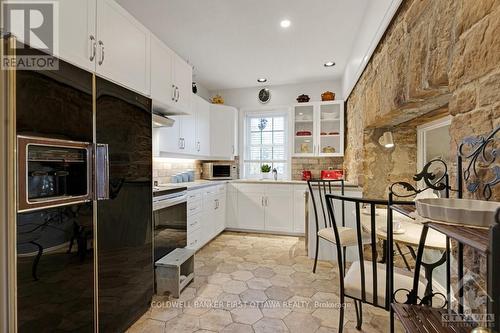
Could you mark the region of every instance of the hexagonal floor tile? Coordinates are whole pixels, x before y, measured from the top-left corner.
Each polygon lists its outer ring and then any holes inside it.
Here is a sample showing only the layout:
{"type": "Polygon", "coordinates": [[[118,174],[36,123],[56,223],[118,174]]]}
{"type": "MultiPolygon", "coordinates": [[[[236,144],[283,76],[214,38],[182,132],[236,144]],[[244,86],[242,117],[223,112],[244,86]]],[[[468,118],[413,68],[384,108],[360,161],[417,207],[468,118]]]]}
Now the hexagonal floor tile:
{"type": "Polygon", "coordinates": [[[320,327],[320,321],[316,318],[309,314],[305,313],[296,312],[292,312],[284,318],[284,321],[291,333],[295,333],[314,332],[320,327]]]}
{"type": "Polygon", "coordinates": [[[253,271],[254,276],[260,278],[267,278],[267,279],[271,278],[276,274],[272,268],[264,267],[259,267],[253,271]]]}
{"type": "Polygon", "coordinates": [[[267,300],[268,298],[265,292],[261,290],[248,289],[243,292],[239,295],[243,303],[244,302],[248,303],[255,302],[263,302],[267,300]]]}
{"type": "Polygon", "coordinates": [[[252,279],[254,276],[251,271],[240,270],[232,273],[231,272],[231,276],[234,280],[245,281],[252,279]]]}
{"type": "Polygon", "coordinates": [[[273,318],[263,318],[253,325],[253,327],[256,333],[274,333],[289,332],[288,328],[287,327],[282,320],[273,318]]]}
{"type": "Polygon", "coordinates": [[[262,318],[263,316],[260,310],[256,307],[241,307],[243,308],[238,308],[231,311],[231,314],[234,322],[238,322],[239,323],[252,325],[253,324],[262,318]]]}
{"type": "Polygon", "coordinates": [[[199,323],[199,317],[185,314],[182,314],[177,317],[167,322],[165,328],[166,326],[165,333],[189,333],[197,331],[200,328],[199,323]]]}
{"type": "Polygon", "coordinates": [[[254,331],[252,328],[252,326],[244,324],[238,323],[233,323],[226,327],[220,332],[223,333],[253,333],[254,331]]]}
{"type": "Polygon", "coordinates": [[[338,328],[339,320],[339,312],[340,311],[327,308],[317,308],[312,314],[312,316],[318,318],[320,321],[322,326],[333,328],[338,328]]]}
{"type": "Polygon", "coordinates": [[[272,307],[267,308],[265,307],[261,310],[264,316],[265,317],[278,319],[282,319],[288,315],[291,311],[291,309],[287,307],[282,306],[282,307],[272,307]]]}
{"type": "Polygon", "coordinates": [[[232,323],[232,318],[230,312],[225,310],[217,309],[213,309],[208,312],[200,317],[200,328],[217,332],[220,331],[227,326],[232,323]]]}
{"type": "Polygon", "coordinates": [[[163,333],[165,328],[165,322],[151,319],[143,319],[145,320],[140,320],[133,324],[126,332],[129,333],[163,333]]]}
{"type": "Polygon", "coordinates": [[[250,289],[263,290],[264,290],[271,286],[272,285],[270,281],[268,279],[260,278],[253,278],[245,282],[247,283],[247,284],[250,289]]]}
{"type": "Polygon", "coordinates": [[[232,280],[222,286],[222,288],[225,292],[235,294],[239,294],[248,289],[248,288],[245,282],[232,280]]]}
{"type": "Polygon", "coordinates": [[[280,287],[287,287],[291,286],[294,282],[294,281],[290,276],[280,275],[275,275],[269,280],[272,284],[272,285],[280,287]]]}
{"type": "Polygon", "coordinates": [[[220,285],[212,284],[206,284],[206,285],[200,288],[197,293],[199,298],[210,299],[214,299],[218,297],[222,292],[222,288],[220,285]]]}
{"type": "Polygon", "coordinates": [[[207,279],[208,283],[213,284],[222,285],[226,283],[231,280],[231,278],[230,274],[218,272],[207,277],[207,279]]]}
{"type": "Polygon", "coordinates": [[[289,289],[285,287],[282,287],[272,286],[265,290],[266,295],[270,298],[269,299],[280,301],[285,301],[289,299],[293,296],[294,296],[293,292],[289,289]]]}

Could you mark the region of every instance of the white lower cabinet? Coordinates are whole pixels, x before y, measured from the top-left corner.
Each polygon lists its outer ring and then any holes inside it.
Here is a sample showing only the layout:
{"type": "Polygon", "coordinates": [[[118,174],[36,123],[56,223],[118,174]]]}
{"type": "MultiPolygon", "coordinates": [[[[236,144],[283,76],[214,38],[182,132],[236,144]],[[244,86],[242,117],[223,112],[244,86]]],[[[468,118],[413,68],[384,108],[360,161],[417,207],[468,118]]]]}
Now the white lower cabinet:
{"type": "Polygon", "coordinates": [[[233,227],[238,229],[259,230],[264,230],[265,226],[265,210],[263,202],[264,200],[264,192],[258,193],[260,192],[252,193],[238,191],[238,208],[237,221],[233,221],[233,227]]]}
{"type": "Polygon", "coordinates": [[[226,184],[213,184],[215,185],[199,189],[188,191],[188,201],[187,205],[188,209],[187,229],[187,247],[195,250],[199,249],[214,238],[226,228],[226,184]]]}
{"type": "Polygon", "coordinates": [[[304,194],[306,187],[302,185],[276,184],[248,184],[236,183],[229,186],[234,187],[234,193],[231,189],[228,193],[229,208],[228,206],[228,227],[235,229],[263,231],[296,234],[300,234],[304,233],[306,202],[304,194]],[[300,192],[300,196],[295,194],[300,192]]]}
{"type": "Polygon", "coordinates": [[[308,213],[309,208],[308,203],[310,199],[309,191],[307,186],[295,185],[293,192],[293,203],[294,219],[294,223],[293,228],[295,233],[305,233],[305,226],[307,222],[306,220],[308,213]]]}

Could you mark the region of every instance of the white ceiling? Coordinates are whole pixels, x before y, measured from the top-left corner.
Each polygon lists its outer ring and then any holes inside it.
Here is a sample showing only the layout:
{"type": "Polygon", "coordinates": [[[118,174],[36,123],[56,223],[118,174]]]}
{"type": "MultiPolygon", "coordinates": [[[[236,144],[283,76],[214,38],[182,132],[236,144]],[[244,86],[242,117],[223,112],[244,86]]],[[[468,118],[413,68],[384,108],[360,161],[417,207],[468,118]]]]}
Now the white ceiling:
{"type": "Polygon", "coordinates": [[[341,78],[345,68],[367,5],[368,0],[270,0],[266,1],[240,0],[119,0],[117,1],[182,57],[195,66],[196,81],[211,90],[258,86],[257,77],[268,77],[268,85],[299,83],[341,78]],[[291,21],[290,29],[280,28],[280,21],[285,18],[291,21]],[[323,63],[330,60],[336,61],[336,66],[332,68],[324,68],[323,63]]]}

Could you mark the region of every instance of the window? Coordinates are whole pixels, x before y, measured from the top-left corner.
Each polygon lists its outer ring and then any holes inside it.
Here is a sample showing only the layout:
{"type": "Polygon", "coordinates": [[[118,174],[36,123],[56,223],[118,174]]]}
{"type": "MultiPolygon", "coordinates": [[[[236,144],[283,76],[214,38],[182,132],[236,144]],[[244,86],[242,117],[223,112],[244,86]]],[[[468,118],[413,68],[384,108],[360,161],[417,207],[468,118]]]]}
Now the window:
{"type": "Polygon", "coordinates": [[[244,129],[245,127],[245,138],[243,168],[243,178],[260,178],[261,174],[260,168],[262,164],[267,164],[271,165],[271,169],[277,168],[279,178],[288,178],[289,173],[288,148],[288,130],[287,113],[269,112],[267,113],[248,113],[245,118],[244,129]]]}

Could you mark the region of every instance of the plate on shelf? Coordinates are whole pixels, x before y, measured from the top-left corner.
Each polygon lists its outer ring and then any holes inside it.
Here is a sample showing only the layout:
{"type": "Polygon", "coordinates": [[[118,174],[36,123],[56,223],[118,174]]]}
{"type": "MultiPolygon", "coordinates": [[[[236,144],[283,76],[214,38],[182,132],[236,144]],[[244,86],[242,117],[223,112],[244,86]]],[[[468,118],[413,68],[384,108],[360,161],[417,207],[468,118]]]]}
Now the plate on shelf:
{"type": "Polygon", "coordinates": [[[308,131],[297,131],[296,134],[296,136],[311,136],[312,134],[312,132],[308,131]]]}

